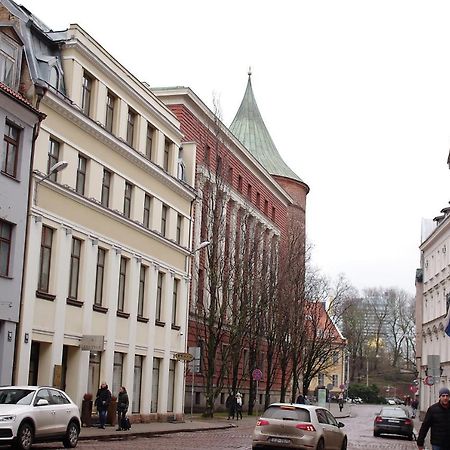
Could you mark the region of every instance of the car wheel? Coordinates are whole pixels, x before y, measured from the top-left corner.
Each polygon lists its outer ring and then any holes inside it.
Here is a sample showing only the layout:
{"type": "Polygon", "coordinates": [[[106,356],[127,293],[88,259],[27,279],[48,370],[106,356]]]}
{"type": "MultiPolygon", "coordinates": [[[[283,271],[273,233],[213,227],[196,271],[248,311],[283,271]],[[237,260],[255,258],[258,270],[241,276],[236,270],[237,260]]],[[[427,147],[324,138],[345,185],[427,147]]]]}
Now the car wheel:
{"type": "Polygon", "coordinates": [[[73,448],[77,446],[79,434],[79,429],[76,423],[72,421],[71,421],[68,426],[67,428],[66,435],[63,441],[63,444],[65,448],[73,448]]]}
{"type": "Polygon", "coordinates": [[[34,431],[32,426],[28,423],[22,423],[18,430],[16,442],[15,447],[19,450],[27,450],[31,449],[33,443],[33,439],[34,431]]]}
{"type": "Polygon", "coordinates": [[[344,437],[341,448],[341,450],[347,450],[347,439],[348,438],[344,437]]]}
{"type": "Polygon", "coordinates": [[[379,437],[380,436],[380,432],[376,431],[373,432],[374,437],[379,437]]]}
{"type": "Polygon", "coordinates": [[[325,450],[324,442],[323,439],[320,439],[317,445],[316,450],[325,450]]]}
{"type": "Polygon", "coordinates": [[[409,440],[413,441],[414,439],[414,435],[412,434],[411,433],[408,437],[409,440]]]}

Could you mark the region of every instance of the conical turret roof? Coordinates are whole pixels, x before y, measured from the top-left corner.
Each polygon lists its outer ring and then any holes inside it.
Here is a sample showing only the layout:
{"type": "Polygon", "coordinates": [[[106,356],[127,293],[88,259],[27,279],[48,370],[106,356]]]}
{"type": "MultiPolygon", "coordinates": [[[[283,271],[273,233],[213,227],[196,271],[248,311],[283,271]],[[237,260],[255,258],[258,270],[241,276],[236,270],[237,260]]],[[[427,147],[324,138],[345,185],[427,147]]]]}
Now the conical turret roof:
{"type": "Polygon", "coordinates": [[[251,72],[249,71],[248,84],[243,99],[236,115],[229,128],[235,136],[253,155],[265,168],[271,175],[284,177],[303,182],[295,173],[284,161],[280,155],[265,125],[256,102],[252,89],[251,78],[251,72]]]}

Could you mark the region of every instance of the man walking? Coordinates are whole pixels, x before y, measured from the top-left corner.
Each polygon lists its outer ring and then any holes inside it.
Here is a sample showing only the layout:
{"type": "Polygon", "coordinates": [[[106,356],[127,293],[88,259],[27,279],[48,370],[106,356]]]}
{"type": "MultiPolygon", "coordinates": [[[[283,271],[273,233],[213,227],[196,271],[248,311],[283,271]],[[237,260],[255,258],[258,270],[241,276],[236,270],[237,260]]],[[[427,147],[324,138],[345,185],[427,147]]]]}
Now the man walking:
{"type": "Polygon", "coordinates": [[[432,447],[432,450],[450,450],[450,408],[449,401],[450,392],[448,388],[442,387],[439,391],[439,401],[428,408],[417,438],[417,442],[418,450],[424,450],[424,441],[429,429],[431,428],[431,435],[430,439],[432,447]]]}

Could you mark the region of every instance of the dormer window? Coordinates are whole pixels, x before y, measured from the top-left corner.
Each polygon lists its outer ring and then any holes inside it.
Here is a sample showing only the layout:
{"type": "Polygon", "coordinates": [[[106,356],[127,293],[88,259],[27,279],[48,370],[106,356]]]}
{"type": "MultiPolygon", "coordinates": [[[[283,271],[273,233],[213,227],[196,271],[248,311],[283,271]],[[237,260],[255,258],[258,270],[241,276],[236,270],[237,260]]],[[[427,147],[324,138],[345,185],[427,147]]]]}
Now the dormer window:
{"type": "Polygon", "coordinates": [[[49,84],[57,90],[59,90],[59,78],[60,80],[59,72],[56,66],[52,66],[50,70],[49,83],[49,84]]]}
{"type": "Polygon", "coordinates": [[[20,48],[18,44],[4,34],[0,34],[0,81],[12,88],[16,90],[18,89],[18,75],[20,72],[20,65],[19,52],[20,48]]]}

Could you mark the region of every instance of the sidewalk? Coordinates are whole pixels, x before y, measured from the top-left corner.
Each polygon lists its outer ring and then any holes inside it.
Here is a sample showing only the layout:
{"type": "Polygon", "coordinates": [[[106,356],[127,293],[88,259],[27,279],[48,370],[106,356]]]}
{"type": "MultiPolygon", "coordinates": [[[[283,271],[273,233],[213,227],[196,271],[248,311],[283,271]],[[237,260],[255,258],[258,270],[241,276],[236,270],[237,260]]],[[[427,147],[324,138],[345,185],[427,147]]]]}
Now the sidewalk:
{"type": "MultiPolygon", "coordinates": [[[[229,420],[222,416],[218,416],[211,419],[202,418],[200,415],[194,415],[191,421],[190,415],[186,414],[184,422],[164,422],[134,423],[129,431],[116,431],[116,426],[107,426],[104,430],[97,427],[82,427],[79,438],[81,440],[105,440],[128,439],[132,437],[147,437],[157,435],[186,432],[191,432],[226,429],[240,426],[241,424],[250,425],[255,424],[260,415],[256,415],[250,416],[243,414],[243,421],[229,420]]],[[[326,404],[327,409],[329,407],[331,413],[338,419],[350,416],[350,406],[346,403],[341,413],[337,403],[326,404]]]]}

